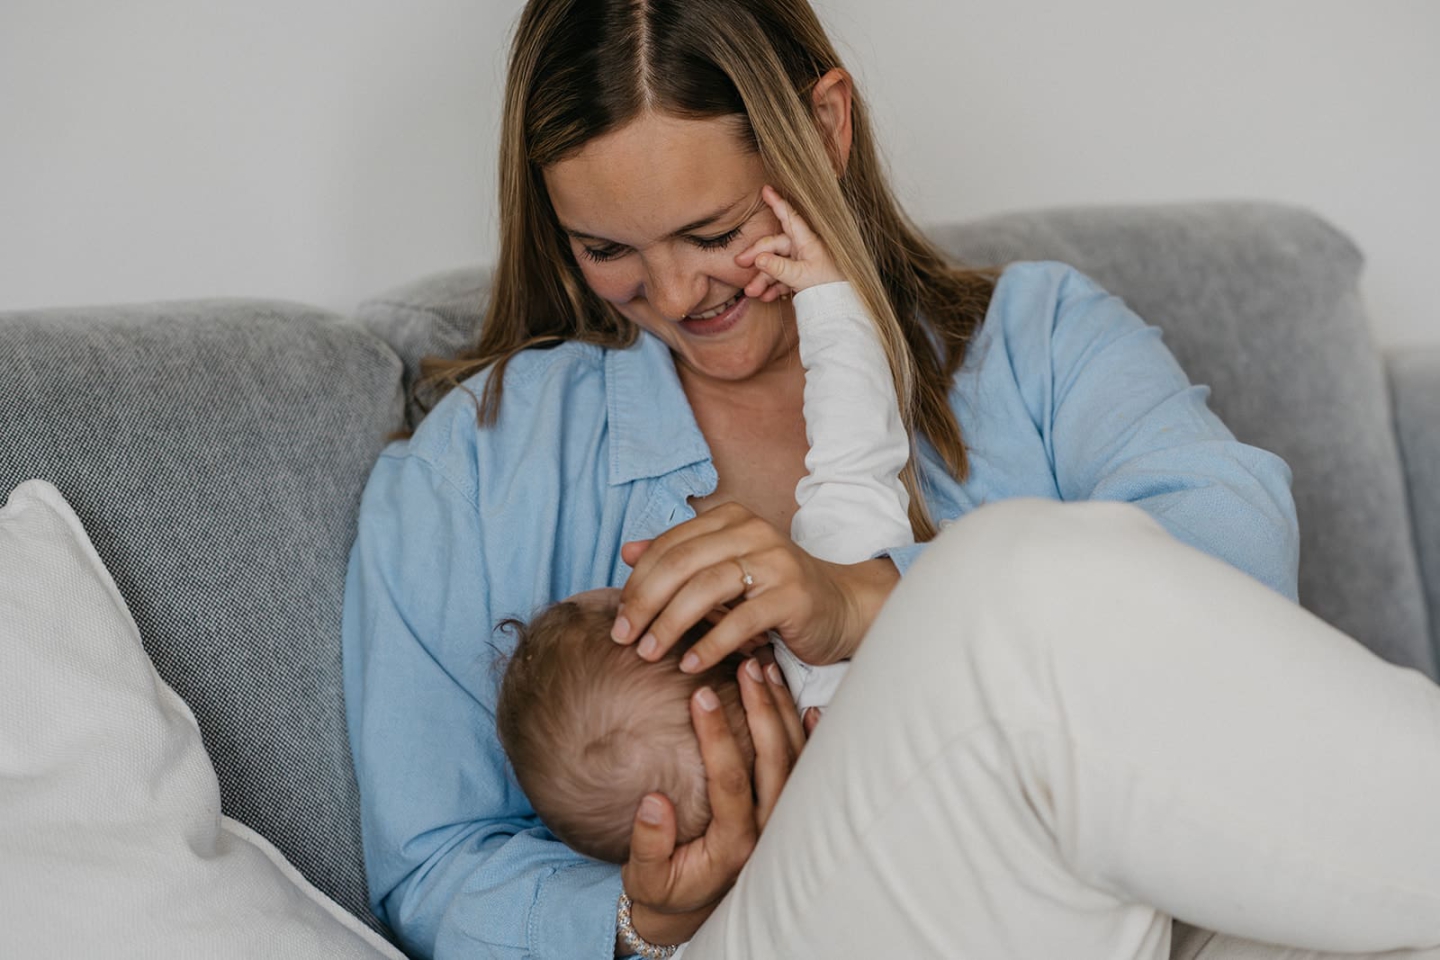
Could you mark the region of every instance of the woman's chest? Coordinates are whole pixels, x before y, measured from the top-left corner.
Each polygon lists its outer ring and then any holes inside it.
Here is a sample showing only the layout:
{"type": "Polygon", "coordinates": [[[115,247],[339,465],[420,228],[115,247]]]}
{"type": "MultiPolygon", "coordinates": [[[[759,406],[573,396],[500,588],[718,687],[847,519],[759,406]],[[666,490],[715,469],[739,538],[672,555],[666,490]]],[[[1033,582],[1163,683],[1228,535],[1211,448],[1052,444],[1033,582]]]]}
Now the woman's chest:
{"type": "Polygon", "coordinates": [[[707,438],[717,476],[717,488],[708,495],[690,498],[690,504],[698,514],[727,502],[738,502],[788,535],[796,508],[795,487],[806,472],[805,459],[808,450],[802,418],[797,425],[777,422],[732,430],[713,430],[707,438]]]}

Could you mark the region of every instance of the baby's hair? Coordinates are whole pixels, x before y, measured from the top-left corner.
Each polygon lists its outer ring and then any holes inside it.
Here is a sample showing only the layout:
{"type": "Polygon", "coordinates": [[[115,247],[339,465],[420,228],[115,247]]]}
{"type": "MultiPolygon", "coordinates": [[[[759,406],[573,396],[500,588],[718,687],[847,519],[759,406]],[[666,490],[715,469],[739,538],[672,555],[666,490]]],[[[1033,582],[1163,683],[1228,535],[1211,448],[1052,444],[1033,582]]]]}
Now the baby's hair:
{"type": "Polygon", "coordinates": [[[676,807],[678,844],[702,835],[710,819],[704,770],[690,716],[689,699],[704,684],[716,691],[746,758],[754,757],[735,672],[743,658],[734,654],[707,671],[690,676],[677,669],[680,656],[709,628],[707,623],[693,628],[658,662],[643,661],[632,646],[621,646],[610,639],[615,607],[563,601],[544,610],[527,625],[515,619],[501,623],[519,637],[505,668],[496,708],[496,728],[518,782],[546,827],[575,851],[602,860],[623,864],[628,858],[633,819],[640,800],[649,792],[665,793],[676,807]]]}

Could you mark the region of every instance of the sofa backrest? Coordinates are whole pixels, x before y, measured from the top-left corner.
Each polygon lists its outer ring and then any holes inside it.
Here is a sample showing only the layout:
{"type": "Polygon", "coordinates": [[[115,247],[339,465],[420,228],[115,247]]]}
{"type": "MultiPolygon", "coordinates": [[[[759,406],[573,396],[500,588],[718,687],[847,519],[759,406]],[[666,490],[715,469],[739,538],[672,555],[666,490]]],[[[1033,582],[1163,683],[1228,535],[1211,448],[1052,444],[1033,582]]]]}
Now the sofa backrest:
{"type": "MultiPolygon", "coordinates": [[[[1300,593],[1302,605],[1354,636],[1386,659],[1436,675],[1381,359],[1373,344],[1358,290],[1363,258],[1349,239],[1313,213],[1264,203],[1204,203],[1040,211],[932,228],[929,234],[956,258],[976,265],[1051,258],[1072,264],[1124,299],[1146,320],[1162,329],[1169,346],[1193,381],[1212,387],[1211,405],[1241,440],[1280,454],[1291,465],[1302,534],[1300,593]]],[[[481,318],[489,280],[483,269],[435,274],[362,304],[358,318],[399,352],[411,377],[422,354],[452,352],[471,341],[481,318]]]]}
{"type": "Polygon", "coordinates": [[[370,923],[360,849],[358,804],[341,699],[339,631],[344,575],[361,490],[384,439],[400,422],[400,363],[384,345],[348,321],[299,305],[237,299],[0,313],[0,499],[23,480],[39,477],[54,483],[77,513],[126,601],[157,670],[195,713],[219,780],[224,812],[268,837],[316,887],[370,923]]]}

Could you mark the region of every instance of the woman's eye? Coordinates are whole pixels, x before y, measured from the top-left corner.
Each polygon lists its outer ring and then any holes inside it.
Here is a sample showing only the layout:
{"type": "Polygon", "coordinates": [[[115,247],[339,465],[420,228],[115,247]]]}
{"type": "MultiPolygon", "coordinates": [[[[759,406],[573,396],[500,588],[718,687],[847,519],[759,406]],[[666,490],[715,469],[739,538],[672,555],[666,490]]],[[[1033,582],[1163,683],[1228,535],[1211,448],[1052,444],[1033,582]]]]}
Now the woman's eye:
{"type": "MultiPolygon", "coordinates": [[[[742,234],[743,224],[721,235],[713,237],[690,237],[690,242],[700,249],[709,251],[724,248],[730,244],[742,234]]],[[[615,260],[625,253],[626,248],[616,245],[593,247],[581,243],[581,254],[593,262],[601,263],[615,260]]]]}
{"type": "Polygon", "coordinates": [[[623,248],[612,246],[594,248],[581,244],[582,255],[594,262],[607,262],[618,258],[623,252],[623,248]]]}
{"type": "Polygon", "coordinates": [[[710,250],[719,249],[727,246],[735,240],[741,233],[742,227],[738,226],[726,233],[715,237],[704,238],[698,237],[692,238],[692,242],[699,248],[703,250],[710,250]]]}

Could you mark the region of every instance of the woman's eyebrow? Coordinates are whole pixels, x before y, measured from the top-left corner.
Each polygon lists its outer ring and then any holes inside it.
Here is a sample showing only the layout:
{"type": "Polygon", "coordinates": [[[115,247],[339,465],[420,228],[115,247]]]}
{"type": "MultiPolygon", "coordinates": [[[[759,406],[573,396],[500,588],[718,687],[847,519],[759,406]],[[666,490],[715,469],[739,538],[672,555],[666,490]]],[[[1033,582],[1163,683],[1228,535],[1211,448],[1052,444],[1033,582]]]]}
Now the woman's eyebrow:
{"type": "MultiPolygon", "coordinates": [[[[709,227],[732,212],[734,208],[746,199],[746,195],[742,195],[711,214],[686,224],[671,233],[670,237],[676,237],[709,227]]],[[[562,224],[562,229],[569,235],[577,239],[604,243],[613,242],[604,238],[578,231],[562,224]]],[[[756,200],[751,209],[747,214],[747,218],[763,202],[757,194],[756,200]]]]}

